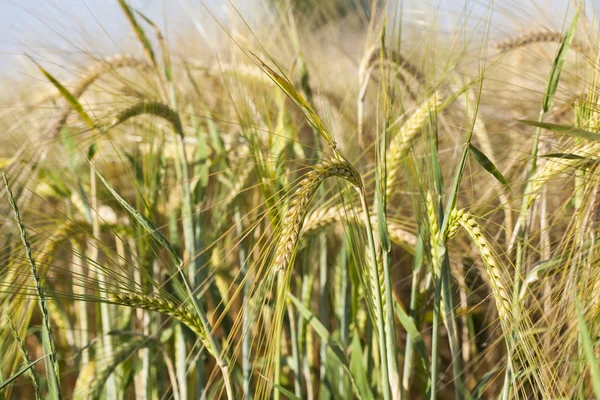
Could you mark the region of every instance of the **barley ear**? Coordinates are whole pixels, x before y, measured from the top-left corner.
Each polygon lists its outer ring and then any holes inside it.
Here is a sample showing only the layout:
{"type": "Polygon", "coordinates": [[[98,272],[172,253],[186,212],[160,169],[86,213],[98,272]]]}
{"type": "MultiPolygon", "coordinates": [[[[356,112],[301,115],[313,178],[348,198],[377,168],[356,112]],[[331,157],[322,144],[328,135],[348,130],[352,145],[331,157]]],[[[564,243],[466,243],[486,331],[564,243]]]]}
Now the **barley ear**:
{"type": "Polygon", "coordinates": [[[346,161],[335,160],[333,161],[326,161],[312,167],[312,168],[298,184],[299,187],[290,200],[283,221],[283,225],[282,232],[276,249],[274,265],[274,270],[278,272],[286,270],[295,253],[308,209],[310,203],[318,188],[325,179],[332,176],[336,176],[346,180],[356,187],[362,187],[362,182],[360,177],[354,168],[346,161]]]}

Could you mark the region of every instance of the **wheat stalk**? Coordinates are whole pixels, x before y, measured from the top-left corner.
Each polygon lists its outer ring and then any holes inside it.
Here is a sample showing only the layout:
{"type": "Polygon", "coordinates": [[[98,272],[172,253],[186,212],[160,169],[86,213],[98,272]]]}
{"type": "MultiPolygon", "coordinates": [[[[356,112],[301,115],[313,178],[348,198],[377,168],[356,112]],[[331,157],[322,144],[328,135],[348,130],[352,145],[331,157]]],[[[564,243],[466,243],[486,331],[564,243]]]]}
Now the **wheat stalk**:
{"type": "Polygon", "coordinates": [[[275,255],[274,268],[276,272],[282,271],[286,269],[295,251],[310,203],[321,183],[328,177],[335,176],[345,179],[357,188],[362,188],[362,180],[356,171],[348,162],[339,160],[333,161],[326,161],[316,165],[312,166],[312,170],[306,174],[304,178],[299,182],[299,187],[290,201],[284,218],[282,232],[275,255]]]}

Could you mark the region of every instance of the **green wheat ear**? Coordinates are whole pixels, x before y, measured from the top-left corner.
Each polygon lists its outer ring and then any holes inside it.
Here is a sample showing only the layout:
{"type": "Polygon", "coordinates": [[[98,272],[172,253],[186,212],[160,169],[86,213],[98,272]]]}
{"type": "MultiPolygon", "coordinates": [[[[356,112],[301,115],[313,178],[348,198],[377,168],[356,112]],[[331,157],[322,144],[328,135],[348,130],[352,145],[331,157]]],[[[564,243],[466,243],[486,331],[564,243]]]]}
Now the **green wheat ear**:
{"type": "Polygon", "coordinates": [[[210,353],[212,350],[209,344],[203,327],[199,317],[195,315],[193,311],[182,305],[177,306],[172,301],[156,296],[143,295],[128,293],[130,294],[108,294],[108,300],[116,304],[124,306],[158,312],[171,317],[181,322],[190,328],[203,342],[210,353]]]}

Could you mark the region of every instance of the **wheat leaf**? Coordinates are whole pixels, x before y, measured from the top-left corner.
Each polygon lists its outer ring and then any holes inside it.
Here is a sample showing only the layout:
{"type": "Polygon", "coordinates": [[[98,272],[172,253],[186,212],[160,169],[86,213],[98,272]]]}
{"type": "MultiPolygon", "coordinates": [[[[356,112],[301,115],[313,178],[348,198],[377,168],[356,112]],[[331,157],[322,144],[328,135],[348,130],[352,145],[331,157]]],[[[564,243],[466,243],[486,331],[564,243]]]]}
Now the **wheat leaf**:
{"type": "Polygon", "coordinates": [[[494,163],[482,152],[470,143],[469,145],[469,149],[471,153],[479,164],[487,171],[492,175],[509,190],[511,189],[507,181],[503,175],[498,169],[494,163]]]}

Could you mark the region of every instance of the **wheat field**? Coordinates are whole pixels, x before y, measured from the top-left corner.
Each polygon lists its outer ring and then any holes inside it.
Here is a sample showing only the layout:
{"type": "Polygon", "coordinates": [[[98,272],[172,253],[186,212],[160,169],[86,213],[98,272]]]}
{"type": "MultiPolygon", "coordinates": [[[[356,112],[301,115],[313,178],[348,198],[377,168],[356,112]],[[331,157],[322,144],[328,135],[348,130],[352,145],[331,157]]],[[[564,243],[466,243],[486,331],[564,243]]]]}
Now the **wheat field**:
{"type": "MultiPolygon", "coordinates": [[[[23,80],[8,80],[0,111],[2,188],[0,200],[0,399],[587,399],[600,398],[600,99],[600,27],[590,4],[574,1],[532,2],[520,9],[513,1],[466,2],[453,12],[441,5],[429,14],[413,10],[414,3],[348,0],[277,0],[258,2],[250,12],[222,2],[229,14],[225,22],[216,24],[219,37],[208,44],[200,29],[175,36],[126,0],[112,0],[124,17],[123,51],[106,55],[65,36],[63,41],[77,50],[55,60],[24,50],[23,80]]],[[[204,18],[217,18],[209,8],[201,8],[204,18]]]]}

